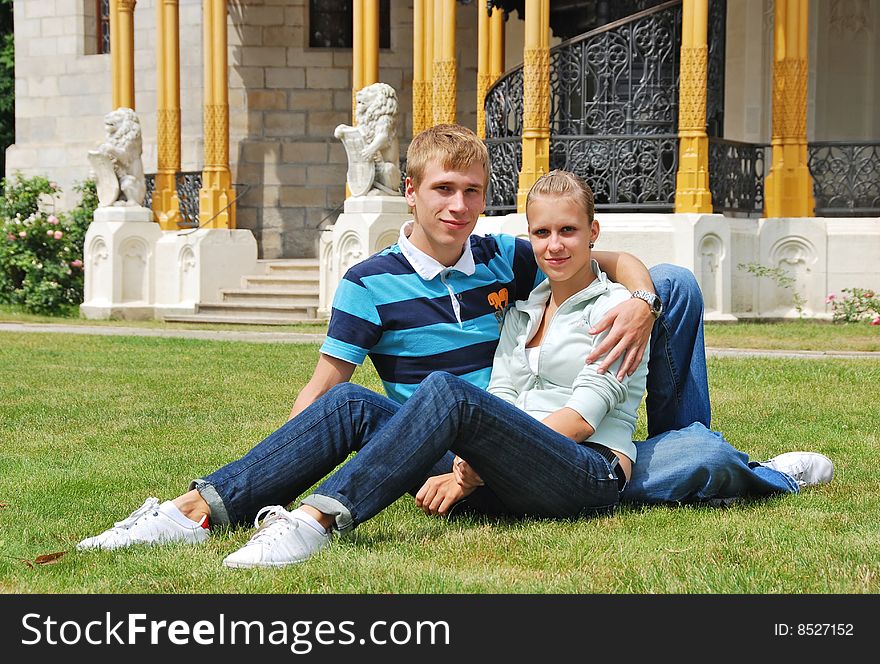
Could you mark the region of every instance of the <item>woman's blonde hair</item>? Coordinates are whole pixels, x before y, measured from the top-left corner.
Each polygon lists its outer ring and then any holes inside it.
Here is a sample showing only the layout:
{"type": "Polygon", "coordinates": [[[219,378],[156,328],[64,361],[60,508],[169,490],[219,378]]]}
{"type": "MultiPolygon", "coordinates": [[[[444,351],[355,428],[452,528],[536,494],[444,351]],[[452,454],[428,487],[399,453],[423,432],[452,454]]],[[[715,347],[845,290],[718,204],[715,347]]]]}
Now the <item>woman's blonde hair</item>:
{"type": "Polygon", "coordinates": [[[580,176],[568,171],[556,169],[549,172],[540,177],[531,188],[527,196],[526,205],[526,211],[534,198],[539,196],[566,197],[571,199],[584,209],[590,222],[594,221],[594,195],[590,187],[580,176]]]}
{"type": "Polygon", "coordinates": [[[485,144],[468,128],[452,124],[439,124],[424,130],[414,137],[407,150],[406,174],[412,181],[414,187],[418,186],[423,180],[428,164],[435,160],[440,161],[446,170],[466,170],[475,164],[479,164],[485,172],[485,184],[488,185],[489,175],[489,156],[485,144]]]}

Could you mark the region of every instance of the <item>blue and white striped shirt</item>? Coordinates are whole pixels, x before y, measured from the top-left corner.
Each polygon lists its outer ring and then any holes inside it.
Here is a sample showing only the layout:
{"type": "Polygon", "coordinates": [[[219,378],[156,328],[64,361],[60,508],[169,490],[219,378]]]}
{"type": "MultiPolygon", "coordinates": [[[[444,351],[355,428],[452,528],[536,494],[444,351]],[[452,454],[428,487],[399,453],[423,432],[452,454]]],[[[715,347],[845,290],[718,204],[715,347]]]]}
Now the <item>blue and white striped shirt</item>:
{"type": "Polygon", "coordinates": [[[319,352],[358,365],[369,355],[390,398],[403,403],[432,371],[447,371],[485,389],[488,383],[505,310],[518,299],[526,299],[533,288],[545,278],[537,269],[530,244],[524,240],[505,235],[471,236],[462,257],[454,267],[444,267],[411,245],[402,230],[399,242],[353,266],[346,272],[336,291],[326,339],[319,352]]]}

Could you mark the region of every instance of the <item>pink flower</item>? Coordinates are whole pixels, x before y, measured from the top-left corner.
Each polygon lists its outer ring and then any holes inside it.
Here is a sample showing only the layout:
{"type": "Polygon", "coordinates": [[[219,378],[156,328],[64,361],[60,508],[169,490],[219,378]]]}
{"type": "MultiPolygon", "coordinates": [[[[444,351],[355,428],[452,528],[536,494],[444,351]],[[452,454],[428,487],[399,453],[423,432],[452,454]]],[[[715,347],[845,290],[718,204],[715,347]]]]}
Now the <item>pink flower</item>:
{"type": "Polygon", "coordinates": [[[16,237],[14,234],[10,233],[9,232],[7,236],[9,241],[15,241],[16,237]]]}
{"type": "Polygon", "coordinates": [[[869,298],[873,298],[875,295],[876,294],[872,291],[868,291],[865,293],[865,297],[869,298]]]}
{"type": "Polygon", "coordinates": [[[833,294],[829,294],[825,299],[825,304],[830,304],[834,302],[836,298],[836,296],[832,293],[833,294]]]}
{"type": "Polygon", "coordinates": [[[47,236],[53,236],[54,232],[51,230],[47,230],[47,236]]]}
{"type": "Polygon", "coordinates": [[[24,238],[28,237],[26,231],[20,231],[19,233],[19,237],[24,238]]]}
{"type": "Polygon", "coordinates": [[[60,240],[63,236],[63,232],[59,230],[56,230],[53,235],[55,240],[60,240]]]}
{"type": "Polygon", "coordinates": [[[52,225],[57,225],[60,223],[56,216],[54,215],[49,215],[47,218],[47,222],[52,225]]]}
{"type": "Polygon", "coordinates": [[[880,315],[878,315],[871,321],[870,325],[880,325],[880,315]]]}
{"type": "Polygon", "coordinates": [[[83,266],[83,262],[79,259],[69,262],[72,267],[80,268],[83,266]]]}

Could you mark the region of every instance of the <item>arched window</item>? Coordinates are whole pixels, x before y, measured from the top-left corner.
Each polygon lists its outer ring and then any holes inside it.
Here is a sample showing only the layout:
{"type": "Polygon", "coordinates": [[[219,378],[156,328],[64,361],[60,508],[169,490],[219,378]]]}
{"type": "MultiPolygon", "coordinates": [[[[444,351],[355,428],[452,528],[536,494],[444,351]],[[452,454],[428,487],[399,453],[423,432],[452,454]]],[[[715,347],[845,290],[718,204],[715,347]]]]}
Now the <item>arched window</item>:
{"type": "Polygon", "coordinates": [[[97,54],[104,54],[110,53],[110,0],[96,0],[97,6],[96,16],[97,20],[97,28],[96,32],[97,38],[97,54]]]}

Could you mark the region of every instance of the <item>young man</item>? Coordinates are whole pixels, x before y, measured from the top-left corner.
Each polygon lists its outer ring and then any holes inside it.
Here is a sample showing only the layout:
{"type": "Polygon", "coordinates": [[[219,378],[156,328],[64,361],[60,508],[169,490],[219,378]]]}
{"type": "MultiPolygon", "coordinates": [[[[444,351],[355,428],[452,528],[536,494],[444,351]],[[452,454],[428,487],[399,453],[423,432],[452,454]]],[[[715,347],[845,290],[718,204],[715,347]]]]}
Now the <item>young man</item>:
{"type": "MultiPolygon", "coordinates": [[[[528,295],[541,280],[529,242],[502,235],[485,237],[470,235],[485,205],[489,153],[472,131],[455,125],[438,125],[417,136],[408,147],[406,198],[413,210],[413,221],[402,228],[398,243],[350,268],[337,289],[327,335],[313,375],[297,397],[288,422],[238,460],[191,484],[190,491],[161,505],[154,498],[106,532],[79,543],[78,548],[117,548],[132,544],[171,541],[203,542],[208,536],[207,525],[249,524],[266,505],[286,505],[331,471],[392,417],[427,375],[440,369],[485,389],[506,307],[528,295]],[[389,397],[360,398],[355,408],[341,384],[345,384],[369,354],[389,397]],[[322,436],[312,435],[320,424],[322,436]]],[[[829,481],[834,470],[828,458],[810,453],[789,453],[760,466],[708,429],[710,412],[702,331],[702,298],[691,272],[672,266],[657,266],[649,273],[639,261],[625,253],[593,252],[604,273],[633,291],[632,299],[612,310],[590,333],[612,329],[587,360],[607,354],[602,369],[621,358],[619,377],[636,368],[651,337],[647,392],[649,440],[638,443],[638,458],[621,499],[644,503],[698,501],[797,491],[799,486],[829,481]]],[[[250,544],[247,565],[277,565],[300,561],[299,550],[324,546],[331,526],[343,531],[350,527],[350,516],[335,502],[312,496],[293,512],[274,507],[250,544]]],[[[437,460],[421,488],[412,487],[418,505],[429,514],[445,515],[462,498],[462,482],[480,482],[465,461],[449,453],[437,460]]],[[[468,496],[468,504],[480,512],[504,512],[504,507],[485,486],[468,496]]],[[[243,562],[234,553],[225,563],[237,567],[243,562]]]]}

